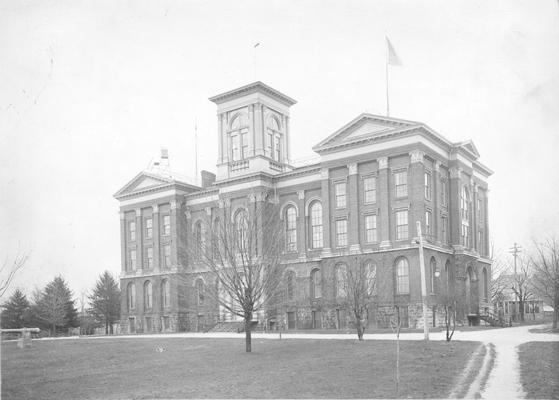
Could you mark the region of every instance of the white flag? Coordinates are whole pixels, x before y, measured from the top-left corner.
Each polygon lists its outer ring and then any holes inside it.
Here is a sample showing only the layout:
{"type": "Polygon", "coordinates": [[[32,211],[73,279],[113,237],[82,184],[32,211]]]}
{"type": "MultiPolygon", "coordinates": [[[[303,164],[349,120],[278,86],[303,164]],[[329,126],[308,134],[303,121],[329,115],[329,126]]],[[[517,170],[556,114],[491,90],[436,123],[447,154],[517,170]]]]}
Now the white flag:
{"type": "Polygon", "coordinates": [[[388,38],[387,36],[386,38],[388,54],[388,58],[387,61],[388,65],[399,66],[403,65],[395,50],[392,44],[388,38]]]}

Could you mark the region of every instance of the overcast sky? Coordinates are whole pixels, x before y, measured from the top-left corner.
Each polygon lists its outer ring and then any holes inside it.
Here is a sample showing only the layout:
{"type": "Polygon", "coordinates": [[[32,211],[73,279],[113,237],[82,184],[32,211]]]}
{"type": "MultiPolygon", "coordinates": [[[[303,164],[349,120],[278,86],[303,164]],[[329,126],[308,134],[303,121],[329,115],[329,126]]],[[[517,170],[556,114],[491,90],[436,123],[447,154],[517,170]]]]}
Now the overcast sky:
{"type": "Polygon", "coordinates": [[[490,235],[498,249],[507,250],[515,241],[527,247],[531,239],[559,229],[559,9],[557,1],[214,1],[4,1],[0,5],[0,257],[13,257],[19,250],[32,250],[32,258],[14,283],[28,293],[62,273],[77,296],[92,286],[103,270],[120,273],[119,203],[111,196],[145,167],[162,146],[169,148],[171,168],[186,175],[194,176],[194,123],[198,120],[200,167],[214,172],[217,155],[217,110],[207,97],[259,80],[298,100],[291,113],[292,154],[295,159],[313,156],[311,147],[364,111],[385,114],[385,32],[390,38],[404,65],[391,69],[391,116],[424,122],[451,141],[473,140],[481,155],[481,161],[496,172],[490,179],[490,235]],[[258,41],[255,73],[253,46],[258,41]]]}

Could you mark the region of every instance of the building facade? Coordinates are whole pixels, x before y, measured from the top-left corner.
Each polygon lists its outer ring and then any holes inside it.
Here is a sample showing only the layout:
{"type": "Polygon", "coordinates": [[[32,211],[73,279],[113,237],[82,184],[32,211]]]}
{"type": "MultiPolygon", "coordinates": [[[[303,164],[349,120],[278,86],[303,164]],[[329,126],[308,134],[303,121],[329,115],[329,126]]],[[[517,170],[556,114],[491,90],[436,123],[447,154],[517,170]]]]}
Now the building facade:
{"type": "Polygon", "coordinates": [[[461,320],[488,307],[491,264],[488,258],[488,177],[493,173],[479,161],[479,153],[471,141],[452,143],[422,123],[363,113],[312,148],[321,158],[315,163],[295,168],[290,161],[290,107],[296,103],[293,99],[259,81],[210,98],[217,105],[218,147],[217,175],[202,170],[201,186],[190,184],[168,171],[164,154],[158,167],[140,173],[114,195],[120,204],[122,268],[122,332],[139,332],[204,330],[231,318],[204,294],[204,286],[214,280],[202,266],[189,259],[187,249],[189,238],[200,222],[211,223],[225,207],[232,214],[251,203],[271,201],[277,204],[285,231],[285,251],[283,255],[287,295],[282,303],[258,315],[259,322],[282,329],[345,328],[352,324],[351,313],[338,302],[337,270],[353,263],[364,263],[376,273],[376,287],[366,323],[372,327],[388,327],[391,319],[398,317],[404,326],[423,327],[422,302],[416,220],[422,224],[429,310],[429,325],[442,324],[442,305],[452,293],[461,320]]]}

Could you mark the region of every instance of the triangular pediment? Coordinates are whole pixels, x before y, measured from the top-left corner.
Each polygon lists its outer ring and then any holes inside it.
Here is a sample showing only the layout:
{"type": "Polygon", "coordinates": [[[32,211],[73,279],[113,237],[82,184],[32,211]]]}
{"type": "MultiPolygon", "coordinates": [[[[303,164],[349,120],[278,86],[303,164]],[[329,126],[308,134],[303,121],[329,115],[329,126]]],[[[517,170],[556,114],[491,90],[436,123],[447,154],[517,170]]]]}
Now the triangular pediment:
{"type": "Polygon", "coordinates": [[[316,151],[319,151],[331,147],[345,144],[376,136],[387,134],[411,127],[419,125],[418,123],[386,117],[378,116],[370,114],[362,114],[335,132],[317,145],[312,148],[316,151]]]}
{"type": "Polygon", "coordinates": [[[462,147],[463,147],[470,152],[476,156],[476,158],[479,158],[480,155],[476,147],[473,142],[472,140],[462,143],[462,147]]]}
{"type": "Polygon", "coordinates": [[[140,173],[115,194],[115,197],[117,197],[128,194],[145,189],[154,188],[167,185],[173,181],[167,178],[151,174],[144,171],[145,172],[140,173]]]}

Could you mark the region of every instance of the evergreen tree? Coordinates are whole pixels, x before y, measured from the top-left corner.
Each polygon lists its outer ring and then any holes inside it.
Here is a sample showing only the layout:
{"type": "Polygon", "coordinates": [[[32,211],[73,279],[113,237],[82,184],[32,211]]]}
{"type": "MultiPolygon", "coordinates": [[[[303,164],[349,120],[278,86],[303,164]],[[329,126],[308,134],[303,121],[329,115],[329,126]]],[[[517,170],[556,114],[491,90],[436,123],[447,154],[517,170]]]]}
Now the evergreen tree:
{"type": "Polygon", "coordinates": [[[69,327],[74,326],[78,326],[77,313],[72,297],[72,293],[64,279],[60,275],[46,286],[44,290],[36,295],[36,303],[33,311],[35,316],[46,324],[51,330],[52,334],[55,334],[58,328],[65,330],[69,327]]]}
{"type": "Polygon", "coordinates": [[[30,316],[30,304],[25,295],[17,288],[12,295],[2,306],[4,309],[1,318],[1,327],[7,329],[17,329],[22,328],[30,322],[29,318],[30,316]]]}
{"type": "Polygon", "coordinates": [[[96,321],[105,325],[105,334],[113,333],[112,324],[118,321],[120,317],[120,291],[117,283],[109,272],[105,271],[99,278],[94,289],[92,294],[89,298],[91,305],[90,312],[96,321]]]}

